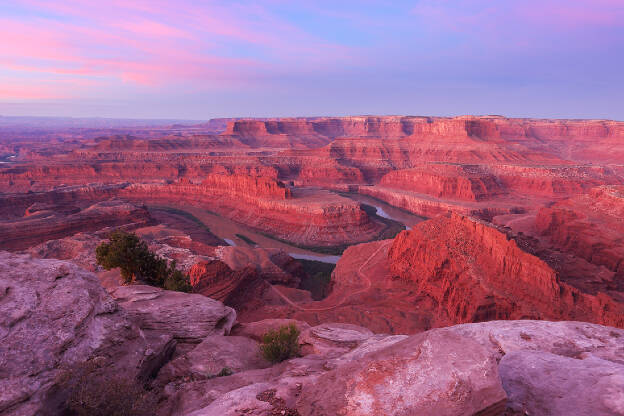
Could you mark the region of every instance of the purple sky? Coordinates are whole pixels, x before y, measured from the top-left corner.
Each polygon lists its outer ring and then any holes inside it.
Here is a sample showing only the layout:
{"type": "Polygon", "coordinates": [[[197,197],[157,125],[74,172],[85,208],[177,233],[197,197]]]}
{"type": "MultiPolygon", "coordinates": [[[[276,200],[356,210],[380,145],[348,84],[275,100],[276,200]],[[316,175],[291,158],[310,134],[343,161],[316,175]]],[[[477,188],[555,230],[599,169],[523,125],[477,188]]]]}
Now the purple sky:
{"type": "Polygon", "coordinates": [[[439,115],[482,114],[535,117],[602,118],[624,119],[624,0],[530,0],[312,1],[260,0],[256,1],[130,0],[5,0],[0,3],[0,115],[38,115],[208,119],[214,117],[380,114],[439,115]]]}

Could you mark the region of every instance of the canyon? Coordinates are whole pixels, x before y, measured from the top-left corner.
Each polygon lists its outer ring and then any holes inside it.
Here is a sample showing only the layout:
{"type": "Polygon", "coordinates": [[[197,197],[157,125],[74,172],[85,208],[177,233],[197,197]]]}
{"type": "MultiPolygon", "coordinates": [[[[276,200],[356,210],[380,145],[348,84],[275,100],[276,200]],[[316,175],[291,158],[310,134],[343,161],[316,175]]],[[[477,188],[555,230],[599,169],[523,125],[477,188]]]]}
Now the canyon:
{"type": "Polygon", "coordinates": [[[426,117],[406,116],[354,116],[212,120],[195,124],[94,126],[90,128],[0,127],[0,309],[1,373],[0,415],[56,414],[61,398],[56,381],[66,366],[100,357],[112,368],[124,367],[158,396],[159,416],[235,414],[273,415],[464,414],[622,414],[624,334],[624,121],[516,119],[499,116],[426,117]],[[173,292],[140,284],[124,284],[118,269],[106,270],[96,263],[95,250],[115,229],[136,233],[156,255],[175,263],[189,279],[192,293],[173,292]],[[262,333],[290,322],[300,329],[301,357],[273,365],[256,354],[262,333]],[[19,346],[28,336],[38,346],[56,333],[48,355],[19,346]],[[591,388],[585,392],[575,390],[574,378],[582,376],[591,388]],[[559,387],[546,382],[553,371],[561,376],[559,387]],[[226,366],[235,373],[224,377],[212,377],[226,366]]]}

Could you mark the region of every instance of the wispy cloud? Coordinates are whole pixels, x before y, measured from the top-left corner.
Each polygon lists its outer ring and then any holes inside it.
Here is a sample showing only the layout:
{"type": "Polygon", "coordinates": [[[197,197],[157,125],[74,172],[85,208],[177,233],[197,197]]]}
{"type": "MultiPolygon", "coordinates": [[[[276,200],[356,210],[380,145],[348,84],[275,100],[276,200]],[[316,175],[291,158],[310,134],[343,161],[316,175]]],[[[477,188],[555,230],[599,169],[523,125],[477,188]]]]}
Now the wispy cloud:
{"type": "Polygon", "coordinates": [[[78,0],[69,0],[62,2],[38,0],[24,0],[17,2],[23,9],[19,19],[0,19],[0,35],[4,40],[0,46],[0,68],[78,77],[103,78],[115,78],[124,83],[141,85],[170,86],[192,82],[200,89],[222,84],[244,85],[261,73],[268,74],[276,65],[299,66],[342,59],[347,55],[345,47],[328,43],[306,32],[257,5],[211,2],[198,4],[190,1],[117,1],[97,2],[78,0]]]}

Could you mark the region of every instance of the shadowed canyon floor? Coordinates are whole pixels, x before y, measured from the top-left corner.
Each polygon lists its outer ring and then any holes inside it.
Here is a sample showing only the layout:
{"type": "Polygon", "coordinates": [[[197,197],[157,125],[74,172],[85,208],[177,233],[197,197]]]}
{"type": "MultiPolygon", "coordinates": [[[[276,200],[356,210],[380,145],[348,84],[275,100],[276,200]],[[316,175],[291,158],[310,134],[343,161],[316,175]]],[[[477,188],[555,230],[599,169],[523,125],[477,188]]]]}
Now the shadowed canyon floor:
{"type": "Polygon", "coordinates": [[[63,397],[56,381],[70,365],[96,358],[111,369],[126,368],[129,376],[147,386],[159,403],[158,415],[414,415],[624,414],[624,261],[624,123],[615,121],[511,119],[496,116],[443,118],[439,117],[363,116],[272,119],[227,119],[192,126],[54,131],[3,131],[0,140],[0,372],[0,411],[0,415],[58,415],[63,397]],[[104,271],[96,262],[95,248],[117,229],[134,232],[156,253],[189,275],[194,294],[180,293],[138,284],[123,285],[119,270],[104,271]],[[299,327],[302,356],[273,366],[258,355],[261,334],[289,322],[299,327]],[[235,374],[215,378],[224,367],[235,374]],[[586,391],[574,383],[581,378],[586,391]]]}

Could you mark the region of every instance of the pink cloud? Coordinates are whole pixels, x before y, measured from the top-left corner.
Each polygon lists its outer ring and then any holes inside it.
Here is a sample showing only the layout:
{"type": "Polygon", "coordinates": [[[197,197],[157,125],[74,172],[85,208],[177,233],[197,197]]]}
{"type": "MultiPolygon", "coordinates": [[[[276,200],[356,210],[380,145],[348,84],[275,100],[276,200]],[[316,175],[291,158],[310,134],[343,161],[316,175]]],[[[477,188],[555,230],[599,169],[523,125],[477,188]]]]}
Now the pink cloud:
{"type": "Polygon", "coordinates": [[[60,99],[69,98],[50,87],[27,85],[16,85],[13,83],[7,84],[0,82],[0,100],[39,100],[60,99]]]}
{"type": "Polygon", "coordinates": [[[103,86],[115,79],[126,85],[172,87],[178,84],[195,82],[195,88],[229,85],[244,86],[277,66],[300,67],[311,71],[315,66],[323,67],[325,63],[349,60],[349,51],[341,46],[329,44],[274,16],[260,6],[233,4],[221,6],[217,3],[198,3],[187,1],[146,0],[96,2],[84,0],[67,0],[59,3],[43,0],[20,0],[34,11],[45,11],[55,17],[26,18],[18,20],[0,19],[0,37],[8,41],[0,43],[0,66],[12,71],[47,74],[67,79],[87,79],[94,85],[99,83],[103,86]],[[241,44],[254,51],[249,57],[237,57],[231,52],[241,44]]]}

